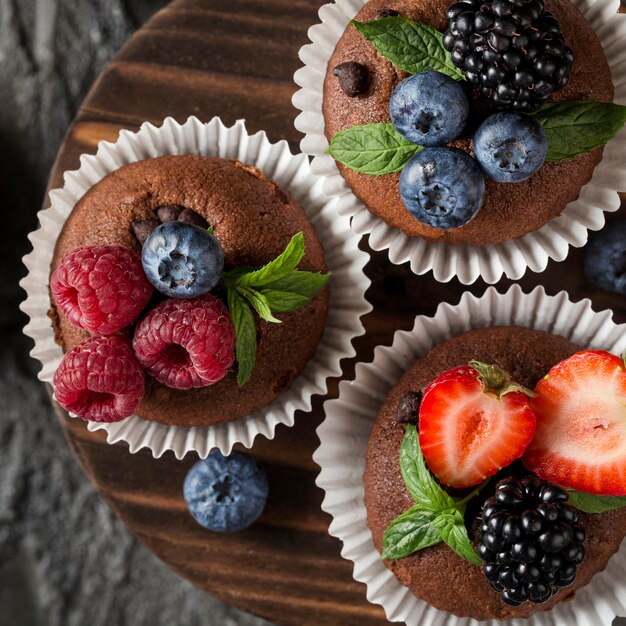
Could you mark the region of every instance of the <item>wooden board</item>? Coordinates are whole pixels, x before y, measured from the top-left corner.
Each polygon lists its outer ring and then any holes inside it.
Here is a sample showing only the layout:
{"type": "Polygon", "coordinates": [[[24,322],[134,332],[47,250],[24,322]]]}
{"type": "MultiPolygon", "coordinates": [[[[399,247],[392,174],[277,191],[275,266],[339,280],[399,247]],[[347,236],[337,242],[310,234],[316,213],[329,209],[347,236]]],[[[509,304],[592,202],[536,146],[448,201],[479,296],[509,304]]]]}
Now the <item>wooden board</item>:
{"type": "MultiPolygon", "coordinates": [[[[69,419],[57,405],[58,419],[81,465],[103,497],[138,539],[173,569],[204,590],[230,604],[285,625],[373,626],[386,623],[382,609],[367,602],[363,585],[352,580],[352,564],[340,558],[340,543],[326,534],[330,518],[321,511],[322,492],[313,484],[318,470],[310,457],[319,443],[314,430],[323,419],[322,398],[317,397],[312,413],[297,415],[295,428],[279,427],[274,441],[259,438],[251,452],[263,462],[269,475],[270,497],[260,521],[248,531],[223,536],[205,531],[190,518],[181,495],[183,479],[194,458],[177,461],[171,453],[156,461],[146,451],[131,456],[125,444],[108,446],[103,433],[90,433],[82,421],[69,419]]],[[[98,140],[115,140],[121,128],[136,129],[143,120],[158,123],[167,115],[183,122],[191,113],[206,121],[218,114],[228,124],[245,117],[249,131],[266,130],[271,141],[287,139],[295,152],[301,136],[292,125],[297,112],[292,106],[293,74],[300,64],[296,53],[307,40],[306,31],[316,21],[321,0],[177,0],[154,16],[126,45],[98,79],[83,104],[58,156],[50,180],[50,188],[61,186],[63,171],[77,168],[80,153],[94,153],[98,140]]],[[[394,330],[411,328],[415,314],[433,314],[440,302],[457,303],[465,288],[456,281],[440,285],[431,276],[415,277],[406,266],[393,266],[385,253],[371,253],[364,238],[361,246],[373,256],[365,271],[374,282],[367,295],[375,310],[365,318],[367,334],[356,341],[357,357],[344,362],[344,378],[352,378],[356,361],[370,361],[376,345],[391,343],[394,330]]],[[[550,294],[566,289],[574,300],[591,296],[595,309],[614,308],[617,322],[626,322],[626,298],[595,290],[582,275],[582,250],[573,250],[565,263],[552,263],[542,275],[528,273],[521,283],[526,291],[541,283],[550,294]]],[[[482,281],[469,289],[480,295],[487,286],[482,281]]],[[[336,396],[338,379],[331,381],[329,396],[336,396]]],[[[511,283],[505,279],[498,286],[501,291],[511,283]]]]}

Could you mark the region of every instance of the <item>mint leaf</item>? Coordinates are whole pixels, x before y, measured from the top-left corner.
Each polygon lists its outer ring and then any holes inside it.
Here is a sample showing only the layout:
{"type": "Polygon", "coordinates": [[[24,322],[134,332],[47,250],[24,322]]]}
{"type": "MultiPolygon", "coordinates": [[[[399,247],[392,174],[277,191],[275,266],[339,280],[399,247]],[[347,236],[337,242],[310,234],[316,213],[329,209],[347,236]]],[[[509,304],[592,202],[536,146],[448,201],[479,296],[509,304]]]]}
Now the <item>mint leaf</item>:
{"type": "Polygon", "coordinates": [[[420,448],[418,432],[415,426],[409,425],[406,429],[400,449],[400,468],[403,479],[409,492],[418,505],[423,509],[438,512],[448,509],[453,509],[455,505],[454,499],[445,492],[439,485],[426,467],[426,463],[420,448]]]}
{"type": "Polygon", "coordinates": [[[358,172],[371,175],[381,175],[401,171],[409,159],[423,148],[408,141],[398,133],[392,123],[372,123],[360,126],[353,126],[345,130],[337,132],[332,138],[328,151],[335,159],[347,167],[358,172]]]}
{"type": "Polygon", "coordinates": [[[611,140],[626,122],[626,106],[619,105],[614,103],[604,103],[593,100],[571,101],[545,105],[533,115],[542,125],[548,137],[548,150],[546,161],[557,162],[572,158],[591,151],[611,140]]]}
{"type": "Polygon", "coordinates": [[[408,72],[414,74],[430,70],[435,70],[445,74],[456,80],[464,80],[464,75],[453,63],[449,52],[443,47],[442,34],[433,27],[410,20],[402,16],[393,16],[366,22],[353,21],[355,28],[367,39],[372,42],[377,51],[390,60],[395,66],[408,72]]]}
{"type": "Polygon", "coordinates": [[[441,542],[440,533],[433,523],[437,516],[436,512],[420,510],[418,506],[414,506],[392,521],[385,531],[382,538],[383,551],[381,557],[385,559],[397,559],[402,558],[422,549],[441,542]]]}
{"type": "Polygon", "coordinates": [[[476,553],[470,541],[464,522],[463,514],[458,509],[452,513],[444,513],[435,520],[434,524],[438,529],[441,539],[453,550],[464,559],[476,565],[480,565],[483,563],[476,553]]]}
{"type": "Polygon", "coordinates": [[[626,496],[604,496],[568,490],[569,500],[575,507],[584,512],[593,514],[606,512],[626,506],[626,496]]]}
{"type": "Polygon", "coordinates": [[[316,296],[328,281],[330,277],[330,273],[323,274],[319,272],[312,272],[297,270],[292,270],[281,278],[264,286],[263,292],[270,290],[274,291],[289,292],[303,296],[309,300],[316,296]]]}
{"type": "Polygon", "coordinates": [[[287,312],[295,310],[307,304],[310,300],[310,298],[293,292],[268,289],[263,289],[260,293],[266,300],[272,312],[277,313],[287,312]]]}
{"type": "Polygon", "coordinates": [[[261,293],[255,289],[239,286],[234,289],[247,300],[253,307],[262,319],[268,322],[277,323],[281,323],[281,320],[279,320],[272,315],[272,310],[266,297],[261,293]]]}
{"type": "Polygon", "coordinates": [[[214,234],[215,229],[213,225],[212,225],[207,228],[207,232],[212,235],[214,234]]]}
{"type": "Polygon", "coordinates": [[[227,291],[227,303],[235,329],[236,339],[235,346],[238,369],[237,382],[240,387],[244,385],[250,377],[255,364],[257,344],[255,322],[249,306],[244,298],[233,289],[228,288],[227,291]]]}
{"type": "Polygon", "coordinates": [[[236,283],[241,286],[246,287],[260,287],[265,286],[288,275],[291,271],[295,270],[303,257],[305,249],[303,232],[301,231],[294,235],[284,251],[275,259],[259,269],[249,272],[238,277],[236,283]]]}

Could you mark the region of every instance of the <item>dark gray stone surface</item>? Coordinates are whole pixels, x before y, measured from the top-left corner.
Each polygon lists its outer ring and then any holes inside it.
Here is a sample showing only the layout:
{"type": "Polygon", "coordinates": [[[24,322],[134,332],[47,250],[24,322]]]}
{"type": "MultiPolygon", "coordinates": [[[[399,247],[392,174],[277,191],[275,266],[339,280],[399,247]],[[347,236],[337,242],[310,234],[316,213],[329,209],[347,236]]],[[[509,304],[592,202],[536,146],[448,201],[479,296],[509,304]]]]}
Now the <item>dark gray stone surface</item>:
{"type": "Polygon", "coordinates": [[[133,625],[260,626],[268,623],[220,604],[169,570],[136,541],[102,501],[73,458],[63,438],[42,385],[36,380],[36,364],[28,358],[29,343],[20,333],[25,321],[17,308],[23,296],[17,284],[23,273],[20,257],[30,249],[25,235],[36,226],[36,213],[42,204],[47,176],[59,146],[79,104],[102,67],[145,18],[165,4],[165,0],[0,0],[0,197],[3,219],[0,229],[0,303],[0,626],[112,626],[133,625]]]}

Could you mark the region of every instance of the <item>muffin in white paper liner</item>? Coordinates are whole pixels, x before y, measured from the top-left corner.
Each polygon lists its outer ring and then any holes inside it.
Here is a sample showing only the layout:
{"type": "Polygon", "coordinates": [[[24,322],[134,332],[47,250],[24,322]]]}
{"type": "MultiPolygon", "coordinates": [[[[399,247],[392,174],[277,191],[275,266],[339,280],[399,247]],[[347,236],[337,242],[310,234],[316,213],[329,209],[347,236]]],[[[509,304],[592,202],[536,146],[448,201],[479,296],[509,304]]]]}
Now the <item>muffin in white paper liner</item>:
{"type": "Polygon", "coordinates": [[[365,331],[360,318],[372,308],[363,295],[371,282],[362,271],[370,256],[358,248],[359,236],[349,229],[349,218],[337,214],[334,201],[323,192],[321,179],[312,172],[306,155],[292,155],[286,141],[271,144],[263,131],[249,136],[242,120],[227,129],[217,116],[206,124],[192,116],[182,125],[168,117],[159,128],[145,122],[137,133],[122,129],[116,143],[100,142],[96,155],[81,155],[79,170],[64,173],[64,187],[50,192],[51,207],[39,212],[40,228],[29,235],[34,250],[23,258],[29,273],[20,283],[28,295],[20,307],[30,318],[24,332],[36,342],[30,354],[41,362],[40,380],[50,383],[63,355],[61,348],[55,342],[51,322],[47,315],[50,305],[48,288],[50,267],[57,238],[71,210],[84,193],[108,174],[129,163],[158,156],[184,154],[209,155],[236,159],[259,168],[271,179],[287,189],[303,207],[323,246],[326,262],[332,274],[327,324],[316,353],[288,390],[280,395],[271,403],[236,421],[208,426],[183,427],[166,425],[133,416],[116,423],[87,423],[90,430],[105,429],[108,443],[126,441],[132,453],[148,447],[156,458],[171,449],[179,459],[193,449],[204,459],[213,447],[228,455],[236,442],[250,448],[257,433],[272,439],[278,424],[293,425],[295,410],[311,410],[311,396],[327,392],[327,378],[341,375],[340,360],[355,355],[351,340],[365,331]]]}
{"type": "Polygon", "coordinates": [[[458,305],[441,304],[433,317],[417,316],[412,330],[396,332],[391,346],[376,347],[373,363],[357,364],[354,382],[340,382],[338,398],[326,401],[324,406],[326,418],[317,430],[321,442],[312,458],[322,467],[316,483],[325,493],[322,508],[334,518],[328,531],[343,542],[342,556],[354,562],[354,578],[367,585],[367,599],[383,607],[390,622],[405,622],[409,626],[502,626],[609,626],[616,615],[626,615],[626,545],[611,558],[604,572],[596,574],[588,585],[578,590],[574,601],[561,603],[547,612],[541,611],[526,619],[478,621],[468,617],[461,618],[437,609],[418,599],[388,570],[375,547],[366,520],[363,480],[366,449],[371,429],[379,409],[389,391],[412,364],[437,344],[472,329],[496,326],[516,325],[554,333],[584,347],[607,350],[620,355],[626,348],[626,324],[615,325],[610,311],[594,312],[588,299],[573,304],[565,292],[549,297],[540,286],[527,295],[515,284],[503,295],[491,286],[480,298],[464,292],[458,305]]]}
{"type": "MultiPolygon", "coordinates": [[[[602,160],[595,169],[592,179],[582,189],[578,198],[567,206],[561,215],[551,220],[541,228],[518,239],[480,246],[461,245],[453,246],[408,236],[369,211],[355,195],[341,175],[333,157],[326,153],[329,145],[325,135],[322,108],[323,85],[329,59],[349,23],[368,0],[338,0],[319,8],[321,23],[311,27],[307,33],[311,42],[300,49],[299,56],[305,65],[294,74],[294,80],[301,89],[294,94],[292,102],[301,112],[295,120],[295,127],[306,135],[301,142],[301,151],[314,157],[311,166],[314,172],[325,177],[324,191],[338,198],[339,213],[352,217],[352,227],[359,235],[369,234],[369,245],[375,250],[387,250],[390,259],[395,265],[410,261],[411,270],[418,275],[432,270],[436,281],[447,282],[456,276],[462,284],[471,284],[480,277],[491,285],[503,276],[516,280],[522,277],[527,268],[535,272],[542,272],[550,259],[561,261],[566,258],[570,246],[581,247],[587,242],[588,230],[599,230],[605,223],[604,211],[612,212],[620,207],[618,191],[626,191],[626,128],[605,146],[602,160]]],[[[614,102],[626,104],[626,15],[618,15],[620,0],[571,0],[597,32],[610,66],[615,92],[614,102]]]]}

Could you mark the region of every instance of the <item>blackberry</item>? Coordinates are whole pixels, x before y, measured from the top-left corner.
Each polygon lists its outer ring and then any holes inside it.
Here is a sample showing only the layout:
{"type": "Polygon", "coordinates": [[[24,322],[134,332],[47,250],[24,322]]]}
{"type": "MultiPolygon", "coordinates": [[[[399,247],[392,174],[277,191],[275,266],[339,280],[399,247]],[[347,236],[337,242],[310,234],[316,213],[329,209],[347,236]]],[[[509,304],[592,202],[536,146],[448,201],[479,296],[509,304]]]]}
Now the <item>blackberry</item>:
{"type": "Polygon", "coordinates": [[[449,7],[446,13],[448,28],[443,37],[444,47],[450,52],[454,64],[462,70],[469,82],[480,87],[482,95],[489,99],[499,108],[506,108],[529,113],[539,108],[553,92],[562,89],[568,83],[573,59],[572,49],[565,44],[559,22],[544,8],[544,0],[460,0],[449,7]]]}
{"type": "Polygon", "coordinates": [[[483,571],[492,588],[499,593],[506,604],[517,606],[527,601],[537,604],[545,602],[561,588],[572,584],[576,576],[576,568],[585,558],[584,542],[586,531],[578,510],[570,503],[566,492],[558,486],[542,481],[532,475],[518,480],[511,478],[499,482],[496,486],[495,494],[486,500],[483,507],[477,552],[484,562],[483,571]]]}

